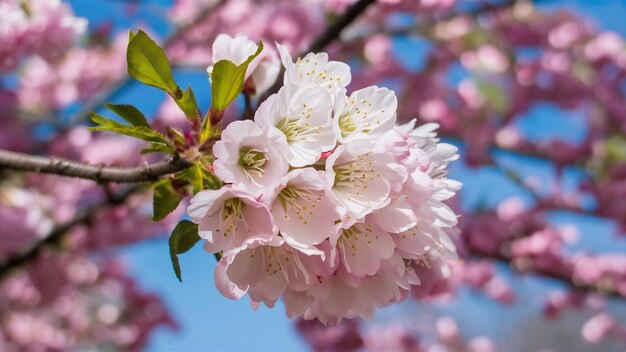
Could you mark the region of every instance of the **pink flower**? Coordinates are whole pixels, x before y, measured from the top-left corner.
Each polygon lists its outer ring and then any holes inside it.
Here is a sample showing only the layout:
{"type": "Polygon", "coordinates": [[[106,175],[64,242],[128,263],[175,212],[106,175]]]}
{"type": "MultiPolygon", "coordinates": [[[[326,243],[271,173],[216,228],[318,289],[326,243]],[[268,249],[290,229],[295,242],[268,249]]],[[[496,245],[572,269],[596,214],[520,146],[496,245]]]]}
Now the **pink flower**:
{"type": "Polygon", "coordinates": [[[306,267],[300,258],[302,254],[285,243],[281,237],[275,237],[271,242],[267,242],[262,245],[251,246],[244,250],[230,254],[221,259],[216,269],[216,284],[221,293],[229,298],[238,299],[246,292],[250,293],[251,299],[255,302],[264,302],[271,307],[288,287],[298,291],[306,290],[311,283],[312,278],[306,267]],[[235,289],[232,284],[236,285],[235,289]]]}
{"type": "Polygon", "coordinates": [[[337,234],[331,237],[331,243],[335,245],[343,265],[348,273],[357,277],[371,276],[377,273],[380,267],[381,260],[390,258],[394,253],[395,244],[390,235],[375,225],[368,223],[356,223],[348,228],[343,228],[338,230],[337,234]]]}
{"type": "Polygon", "coordinates": [[[339,140],[344,141],[350,136],[356,137],[366,135],[370,137],[380,136],[394,127],[396,121],[397,99],[393,91],[386,88],[380,88],[376,86],[372,86],[353,92],[348,98],[342,93],[336,98],[335,105],[334,128],[339,140]]]}
{"type": "Polygon", "coordinates": [[[199,224],[199,236],[206,240],[205,247],[209,252],[232,251],[238,251],[243,249],[254,242],[271,240],[277,234],[278,230],[268,208],[263,204],[257,201],[251,196],[240,190],[230,187],[224,187],[218,190],[208,190],[200,192],[194,196],[188,209],[188,213],[194,221],[199,224]]]}
{"type": "Polygon", "coordinates": [[[333,149],[336,143],[336,139],[332,127],[331,114],[332,108],[330,95],[325,89],[315,85],[305,85],[299,86],[291,84],[283,86],[277,94],[271,96],[260,106],[255,115],[255,121],[264,128],[268,128],[271,134],[275,135],[286,144],[285,158],[292,167],[301,167],[313,164],[322,157],[320,153],[333,149]]]}
{"type": "Polygon", "coordinates": [[[213,165],[217,176],[227,183],[233,183],[235,187],[241,188],[256,196],[260,195],[263,191],[281,179],[287,172],[288,165],[279,148],[287,148],[284,144],[269,136],[268,131],[251,121],[235,121],[228,125],[222,133],[222,139],[214,145],[213,150],[216,159],[213,165]]]}
{"type": "Polygon", "coordinates": [[[377,209],[384,207],[389,201],[388,197],[391,191],[392,183],[401,183],[401,176],[392,166],[395,160],[391,154],[381,150],[374,141],[367,139],[356,139],[346,144],[340,145],[326,161],[326,169],[328,182],[335,200],[343,207],[349,218],[358,219],[377,209]]]}
{"type": "Polygon", "coordinates": [[[298,248],[307,248],[320,243],[329,237],[335,230],[335,221],[340,218],[335,205],[327,195],[326,178],[313,168],[295,169],[286,175],[274,189],[263,196],[263,201],[269,205],[273,216],[281,234],[289,244],[298,248]]]}

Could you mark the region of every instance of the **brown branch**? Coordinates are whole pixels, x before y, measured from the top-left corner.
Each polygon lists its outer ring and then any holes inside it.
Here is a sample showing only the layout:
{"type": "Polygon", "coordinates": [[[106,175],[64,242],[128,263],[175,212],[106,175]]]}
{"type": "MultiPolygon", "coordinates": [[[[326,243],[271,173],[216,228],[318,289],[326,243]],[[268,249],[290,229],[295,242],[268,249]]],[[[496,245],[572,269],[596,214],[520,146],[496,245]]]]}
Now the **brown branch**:
{"type": "Polygon", "coordinates": [[[96,165],[54,158],[36,156],[8,151],[4,150],[0,150],[0,168],[4,167],[15,170],[54,174],[64,176],[93,180],[99,182],[106,182],[127,183],[153,181],[163,176],[184,170],[192,164],[187,159],[175,158],[168,161],[164,161],[137,167],[116,167],[96,165]]]}
{"type": "MultiPolygon", "coordinates": [[[[507,264],[514,270],[523,274],[533,274],[538,276],[555,280],[565,284],[574,290],[582,292],[600,294],[620,299],[626,299],[626,296],[622,295],[617,289],[605,287],[600,287],[576,282],[571,271],[565,268],[571,263],[566,263],[566,259],[562,259],[564,263],[556,264],[550,267],[532,267],[530,264],[528,267],[517,264],[511,256],[503,254],[502,251],[494,252],[488,251],[477,246],[472,246],[471,243],[466,243],[467,247],[472,255],[487,259],[498,261],[507,264]]],[[[533,258],[528,258],[531,262],[533,258]]]]}
{"type": "Polygon", "coordinates": [[[466,10],[454,10],[448,11],[439,16],[432,17],[426,20],[421,21],[415,25],[387,30],[383,30],[385,34],[392,35],[399,35],[420,34],[432,30],[438,23],[454,19],[461,16],[477,17],[486,14],[505,9],[510,8],[519,3],[527,2],[528,3],[532,3],[538,1],[526,0],[507,0],[501,2],[483,3],[482,5],[466,10]]]}
{"type": "Polygon", "coordinates": [[[70,221],[56,227],[47,235],[33,244],[32,246],[22,252],[12,256],[0,264],[0,279],[4,278],[11,274],[15,270],[36,259],[44,248],[51,248],[58,247],[70,229],[80,224],[88,224],[98,212],[123,203],[132,195],[143,189],[143,187],[137,186],[128,189],[120,194],[115,196],[109,196],[106,202],[94,205],[88,208],[70,221]]]}
{"type": "Polygon", "coordinates": [[[308,52],[317,52],[322,50],[333,41],[338,38],[342,31],[367,9],[367,7],[375,2],[375,0],[360,0],[353,4],[331,25],[312,42],[307,51],[308,52]]]}

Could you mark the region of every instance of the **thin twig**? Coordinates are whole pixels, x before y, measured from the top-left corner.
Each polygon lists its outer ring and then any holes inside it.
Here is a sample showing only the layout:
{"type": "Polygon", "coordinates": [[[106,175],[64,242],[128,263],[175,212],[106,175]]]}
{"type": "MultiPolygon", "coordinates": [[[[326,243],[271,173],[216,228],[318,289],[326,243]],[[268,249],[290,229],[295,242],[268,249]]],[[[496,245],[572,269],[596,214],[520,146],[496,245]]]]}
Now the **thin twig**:
{"type": "Polygon", "coordinates": [[[439,16],[431,17],[416,24],[406,27],[385,30],[384,33],[390,35],[400,35],[417,34],[432,30],[437,23],[448,21],[456,18],[462,16],[476,17],[512,7],[519,3],[533,3],[533,0],[505,0],[507,1],[498,2],[484,3],[471,9],[461,10],[457,9],[449,11],[439,16]]]}
{"type": "Polygon", "coordinates": [[[553,279],[569,286],[573,289],[581,292],[601,294],[620,299],[626,299],[626,296],[621,293],[616,289],[612,289],[600,288],[594,285],[590,285],[576,282],[575,281],[571,274],[559,271],[556,267],[552,270],[549,268],[539,268],[521,269],[515,265],[512,258],[501,253],[493,253],[475,246],[468,244],[468,248],[471,254],[482,258],[494,260],[504,263],[511,266],[511,268],[522,274],[532,274],[543,277],[553,279]]]}
{"type": "MultiPolygon", "coordinates": [[[[304,52],[299,54],[298,56],[303,56],[310,52],[317,52],[323,50],[328,45],[338,38],[342,31],[356,19],[361,14],[366,10],[369,5],[373,4],[376,0],[360,0],[353,4],[332,24],[325,29],[310,45],[304,52]]],[[[259,101],[264,101],[269,96],[277,92],[283,84],[283,78],[284,68],[281,67],[281,71],[274,85],[267,90],[259,101]]]]}
{"type": "Polygon", "coordinates": [[[92,180],[99,182],[106,182],[127,183],[153,181],[165,175],[171,174],[185,169],[191,165],[188,159],[174,158],[168,161],[164,161],[137,167],[116,167],[96,165],[54,158],[36,156],[3,150],[0,150],[0,168],[4,167],[16,170],[38,172],[92,180]]]}
{"type": "Polygon", "coordinates": [[[328,45],[338,38],[342,31],[367,9],[367,7],[375,2],[375,0],[359,0],[359,1],[350,6],[340,17],[313,41],[306,52],[317,52],[323,50],[328,45]]]}

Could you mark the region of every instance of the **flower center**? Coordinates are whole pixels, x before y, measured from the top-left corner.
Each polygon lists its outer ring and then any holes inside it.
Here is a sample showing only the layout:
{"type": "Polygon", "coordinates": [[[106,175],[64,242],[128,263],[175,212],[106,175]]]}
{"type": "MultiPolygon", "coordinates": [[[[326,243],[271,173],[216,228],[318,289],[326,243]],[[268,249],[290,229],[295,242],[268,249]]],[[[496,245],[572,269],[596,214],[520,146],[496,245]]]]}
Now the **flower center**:
{"type": "Polygon", "coordinates": [[[339,126],[343,137],[345,137],[350,134],[356,131],[357,126],[356,125],[352,118],[347,114],[344,114],[339,117],[339,126]]]}
{"type": "Polygon", "coordinates": [[[358,241],[364,242],[368,245],[371,245],[373,239],[378,239],[379,237],[374,232],[372,226],[368,224],[369,225],[356,225],[351,227],[347,229],[342,229],[342,234],[340,238],[340,244],[346,252],[352,256],[356,256],[358,247],[357,246],[358,241]]]}
{"type": "Polygon", "coordinates": [[[260,151],[251,147],[244,147],[240,149],[240,155],[239,164],[244,170],[249,177],[253,173],[257,174],[258,176],[262,176],[264,172],[263,166],[266,164],[267,160],[263,152],[260,151]]]}
{"type": "MultiPolygon", "coordinates": [[[[242,211],[244,204],[239,198],[232,198],[225,201],[223,206],[220,212],[220,224],[218,232],[223,232],[223,236],[226,237],[239,231],[236,221],[243,220],[242,211]]],[[[250,227],[246,224],[244,219],[244,224],[250,233],[250,227]]]]}
{"type": "Polygon", "coordinates": [[[335,184],[341,185],[346,183],[354,185],[356,184],[361,185],[365,190],[367,187],[367,182],[374,180],[374,175],[380,178],[380,174],[375,173],[372,161],[366,159],[367,154],[357,156],[357,159],[348,163],[340,165],[334,168],[335,174],[335,184]]]}
{"type": "Polygon", "coordinates": [[[292,187],[286,187],[278,194],[278,199],[285,212],[285,217],[290,218],[288,214],[288,207],[295,209],[298,220],[304,223],[305,225],[308,224],[308,218],[314,214],[314,209],[321,200],[322,198],[317,194],[309,190],[292,187]]]}
{"type": "Polygon", "coordinates": [[[280,121],[276,127],[285,134],[288,142],[291,142],[295,140],[300,131],[300,127],[298,125],[297,120],[286,117],[280,121]]]}
{"type": "Polygon", "coordinates": [[[223,210],[225,213],[225,217],[235,216],[233,217],[238,218],[244,205],[240,198],[233,198],[226,200],[224,203],[223,210]]]}

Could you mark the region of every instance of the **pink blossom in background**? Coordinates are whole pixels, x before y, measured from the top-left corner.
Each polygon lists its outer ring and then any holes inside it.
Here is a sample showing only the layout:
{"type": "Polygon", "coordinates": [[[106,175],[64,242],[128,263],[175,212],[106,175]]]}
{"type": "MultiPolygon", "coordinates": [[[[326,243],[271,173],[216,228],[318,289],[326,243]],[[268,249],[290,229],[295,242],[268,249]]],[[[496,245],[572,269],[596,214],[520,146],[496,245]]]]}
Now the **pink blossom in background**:
{"type": "Polygon", "coordinates": [[[8,72],[17,68],[24,56],[35,54],[49,60],[56,59],[66,49],[76,42],[77,37],[85,32],[87,24],[87,19],[75,17],[69,5],[63,3],[59,0],[30,0],[23,2],[16,0],[5,0],[0,5],[0,23],[2,23],[0,31],[0,72],[8,72]]]}
{"type": "MultiPolygon", "coordinates": [[[[532,326],[554,337],[559,328],[582,349],[622,350],[626,332],[620,298],[626,297],[626,261],[620,235],[626,234],[625,99],[626,58],[623,39],[618,32],[599,30],[586,19],[587,15],[520,2],[481,13],[447,17],[452,12],[483,7],[483,2],[440,0],[377,0],[321,53],[302,54],[315,38],[356,0],[251,1],[177,0],[169,8],[130,4],[139,11],[121,21],[126,25],[150,11],[179,26],[194,22],[165,48],[175,69],[196,70],[208,86],[205,68],[220,59],[244,60],[263,39],[264,55],[250,67],[245,88],[255,110],[253,122],[226,124],[241,117],[242,107],[233,105],[224,116],[222,141],[215,144],[215,174],[228,184],[223,190],[200,192],[188,208],[189,196],[164,222],[152,222],[151,192],[136,194],[121,204],[96,212],[89,223],[71,228],[58,249],[48,247],[36,260],[11,272],[0,284],[0,350],[144,349],[157,326],[175,326],[163,302],[153,293],[144,291],[115,256],[117,247],[166,236],[186,209],[193,213],[208,251],[224,254],[214,273],[215,286],[229,299],[248,294],[253,304],[285,309],[308,346],[317,351],[359,350],[444,351],[559,350],[558,342],[524,337],[532,326]],[[538,137],[524,125],[546,104],[557,109],[547,117],[584,130],[580,139],[570,139],[569,129],[534,127],[550,137],[538,137]],[[459,156],[450,173],[483,186],[451,199],[461,184],[448,178],[448,164],[459,156]],[[262,93],[274,83],[280,61],[287,69],[284,88],[265,101],[262,93]],[[615,238],[584,224],[587,218],[601,218],[616,228],[615,238]],[[211,44],[226,35],[236,44],[224,55],[211,44]],[[497,314],[495,328],[480,332],[483,315],[486,320],[497,314]],[[213,225],[227,213],[234,232],[213,225]],[[479,303],[492,306],[470,317],[455,313],[480,309],[479,303]],[[240,167],[242,147],[255,147],[245,151],[246,170],[240,167]],[[404,304],[379,313],[379,308],[400,302],[404,304]],[[254,146],[246,131],[261,136],[254,146]],[[564,213],[576,220],[553,221],[564,213]],[[507,334],[507,321],[515,325],[514,333],[507,334]],[[365,185],[354,176],[365,173],[365,185]],[[508,315],[523,309],[524,316],[508,315]],[[428,27],[415,29],[424,20],[428,27]]],[[[125,75],[126,29],[116,24],[86,33],[86,20],[76,16],[68,3],[56,0],[0,0],[0,72],[6,74],[0,93],[0,148],[108,165],[136,166],[159,157],[141,158],[137,151],[145,144],[106,133],[91,133],[82,126],[60,126],[55,116],[69,116],[74,108],[114,87],[125,75]]],[[[86,209],[125,189],[125,185],[108,185],[1,169],[0,176],[0,261],[16,255],[86,209]]],[[[174,126],[191,139],[189,123],[169,96],[149,119],[158,131],[174,126]]]]}

